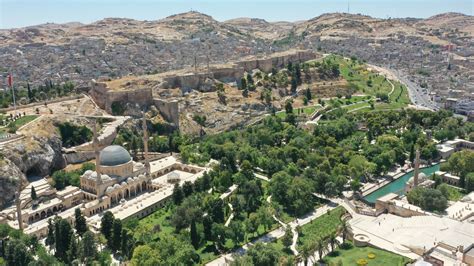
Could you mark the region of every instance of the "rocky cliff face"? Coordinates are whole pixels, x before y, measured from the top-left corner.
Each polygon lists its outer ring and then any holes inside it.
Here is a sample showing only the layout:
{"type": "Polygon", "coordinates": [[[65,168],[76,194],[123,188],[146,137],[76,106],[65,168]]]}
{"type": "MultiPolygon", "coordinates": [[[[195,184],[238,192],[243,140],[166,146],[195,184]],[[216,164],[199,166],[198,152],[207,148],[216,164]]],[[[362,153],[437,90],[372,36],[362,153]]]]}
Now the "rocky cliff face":
{"type": "Polygon", "coordinates": [[[23,132],[24,138],[20,140],[10,143],[4,146],[2,152],[2,158],[0,161],[0,206],[14,199],[14,195],[19,185],[25,186],[28,181],[27,176],[44,176],[50,174],[52,170],[65,167],[65,161],[61,153],[62,143],[58,133],[51,120],[43,119],[39,122],[36,122],[27,132],[23,132]]]}
{"type": "Polygon", "coordinates": [[[7,158],[3,158],[0,162],[0,206],[2,206],[9,201],[14,199],[15,195],[15,191],[17,191],[20,184],[26,184],[27,181],[25,176],[16,165],[7,158]]]}

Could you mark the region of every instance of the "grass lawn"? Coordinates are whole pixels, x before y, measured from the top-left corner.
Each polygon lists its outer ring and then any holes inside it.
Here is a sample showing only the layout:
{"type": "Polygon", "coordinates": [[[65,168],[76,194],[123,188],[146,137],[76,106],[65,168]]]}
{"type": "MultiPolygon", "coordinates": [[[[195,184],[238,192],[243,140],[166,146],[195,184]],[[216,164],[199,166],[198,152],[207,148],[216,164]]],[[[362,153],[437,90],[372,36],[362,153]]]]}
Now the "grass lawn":
{"type": "Polygon", "coordinates": [[[306,243],[310,243],[320,238],[325,238],[331,234],[336,232],[337,228],[341,223],[340,217],[346,212],[343,207],[340,206],[332,210],[331,210],[329,214],[325,214],[305,225],[301,226],[301,234],[298,239],[297,249],[301,250],[306,243]]]}
{"type": "Polygon", "coordinates": [[[13,122],[15,126],[20,127],[30,122],[38,117],[37,115],[27,115],[18,119],[13,122]]]}
{"type": "Polygon", "coordinates": [[[356,103],[351,105],[345,106],[342,107],[349,111],[359,108],[364,107],[368,107],[371,105],[367,102],[359,102],[361,103],[356,103]]]}
{"type": "Polygon", "coordinates": [[[339,248],[332,254],[327,255],[323,259],[327,264],[332,265],[357,265],[357,261],[360,259],[365,259],[368,266],[375,265],[379,265],[402,266],[406,264],[411,261],[410,259],[390,252],[375,248],[371,247],[354,247],[351,245],[349,249],[345,249],[339,248]],[[374,253],[375,257],[371,259],[367,256],[374,253]],[[343,264],[336,264],[341,262],[343,264]]]}
{"type": "MultiPolygon", "coordinates": [[[[300,110],[300,114],[310,115],[316,110],[321,108],[321,106],[320,105],[317,105],[313,106],[308,106],[300,108],[294,108],[293,110],[293,114],[297,115],[298,114],[298,110],[300,110]]],[[[286,112],[284,111],[280,111],[276,113],[276,116],[281,117],[279,118],[285,119],[286,117],[286,112]]]]}
{"type": "Polygon", "coordinates": [[[8,126],[0,128],[0,134],[4,134],[8,132],[9,128],[12,128],[17,129],[22,126],[30,122],[38,117],[37,115],[26,115],[12,122],[10,122],[8,126]]]}
{"type": "Polygon", "coordinates": [[[457,201],[461,199],[461,198],[465,196],[465,191],[459,188],[450,185],[446,185],[442,187],[446,187],[448,194],[447,193],[448,199],[448,200],[453,201],[457,201]]]}

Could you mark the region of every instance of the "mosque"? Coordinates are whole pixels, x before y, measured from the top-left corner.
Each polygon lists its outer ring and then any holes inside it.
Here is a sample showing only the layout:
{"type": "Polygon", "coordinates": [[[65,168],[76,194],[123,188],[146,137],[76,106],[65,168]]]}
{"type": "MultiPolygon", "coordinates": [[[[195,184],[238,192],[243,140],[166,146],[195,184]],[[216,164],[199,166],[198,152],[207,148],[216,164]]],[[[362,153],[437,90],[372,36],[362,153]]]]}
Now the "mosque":
{"type": "MultiPolygon", "coordinates": [[[[0,223],[7,223],[16,228],[22,229],[25,233],[34,234],[40,237],[46,236],[49,217],[58,216],[73,223],[75,209],[80,208],[91,228],[98,230],[100,226],[100,220],[104,211],[111,211],[118,219],[126,219],[132,217],[141,218],[163,206],[172,195],[174,184],[178,183],[182,184],[187,181],[192,182],[203,175],[207,168],[182,163],[172,155],[150,162],[148,151],[148,132],[144,130],[143,142],[144,146],[144,163],[134,161],[126,149],[117,145],[107,146],[100,151],[96,127],[94,125],[94,136],[92,144],[94,148],[96,169],[86,171],[80,178],[80,187],[68,186],[62,190],[57,191],[44,179],[33,182],[20,193],[17,193],[16,205],[5,209],[0,214],[0,223]],[[30,194],[31,186],[35,187],[38,197],[44,199],[38,204],[33,204],[30,194]]],[[[146,128],[146,121],[143,117],[143,128],[146,128]]]]}

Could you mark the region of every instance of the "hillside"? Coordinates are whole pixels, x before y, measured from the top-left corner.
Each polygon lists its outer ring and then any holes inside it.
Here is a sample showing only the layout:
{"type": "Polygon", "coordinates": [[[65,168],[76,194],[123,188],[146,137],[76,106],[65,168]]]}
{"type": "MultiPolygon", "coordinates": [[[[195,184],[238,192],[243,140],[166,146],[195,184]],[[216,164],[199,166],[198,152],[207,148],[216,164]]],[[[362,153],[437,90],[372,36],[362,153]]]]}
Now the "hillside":
{"type": "Polygon", "coordinates": [[[442,14],[425,19],[380,19],[362,15],[342,13],[328,13],[306,21],[292,22],[270,22],[256,18],[238,18],[220,22],[207,15],[196,12],[187,12],[152,21],[144,21],[122,18],[108,18],[89,24],[74,23],[41,25],[0,31],[0,72],[10,70],[15,73],[17,84],[25,86],[27,80],[34,85],[43,84],[46,79],[51,79],[55,82],[73,81],[76,85],[87,85],[90,80],[104,76],[114,79],[122,76],[152,74],[190,67],[204,67],[208,64],[226,63],[250,55],[263,55],[295,48],[321,50],[328,53],[337,53],[349,56],[354,55],[373,64],[388,64],[411,75],[416,75],[416,69],[410,69],[411,66],[421,66],[421,54],[429,59],[427,64],[432,64],[433,76],[442,78],[441,82],[427,81],[437,89],[448,86],[463,89],[469,78],[472,61],[466,59],[474,54],[473,45],[474,20],[472,16],[455,13],[442,14]],[[446,57],[443,46],[451,43],[456,45],[456,55],[451,74],[436,65],[445,65],[446,57]],[[461,80],[449,85],[449,77],[455,77],[461,80]]]}

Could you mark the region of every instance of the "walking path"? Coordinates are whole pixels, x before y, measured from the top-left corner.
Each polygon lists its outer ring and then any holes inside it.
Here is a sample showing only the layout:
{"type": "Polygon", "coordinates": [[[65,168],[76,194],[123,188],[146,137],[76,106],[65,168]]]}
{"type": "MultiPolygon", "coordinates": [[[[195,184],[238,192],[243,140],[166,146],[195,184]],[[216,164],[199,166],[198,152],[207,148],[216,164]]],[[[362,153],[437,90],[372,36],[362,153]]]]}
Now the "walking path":
{"type": "Polygon", "coordinates": [[[254,172],[255,177],[260,179],[264,181],[267,181],[268,183],[269,179],[269,178],[265,176],[254,172]]]}
{"type": "Polygon", "coordinates": [[[228,203],[229,208],[230,206],[230,211],[231,213],[226,221],[224,225],[226,227],[228,227],[231,221],[234,217],[233,208],[232,204],[228,203]]]}
{"type": "MultiPolygon", "coordinates": [[[[298,218],[287,224],[293,228],[296,228],[297,225],[302,226],[327,213],[327,211],[335,208],[339,205],[333,202],[331,202],[320,207],[300,218],[298,218]]],[[[272,242],[284,236],[285,234],[285,226],[281,226],[276,229],[257,239],[251,242],[246,244],[240,248],[235,251],[234,254],[245,254],[249,247],[253,246],[256,242],[262,242],[267,243],[272,242]]],[[[233,254],[232,253],[228,254],[223,254],[218,258],[206,264],[210,266],[220,266],[229,265],[229,263],[232,259],[233,254]]],[[[267,198],[267,201],[272,199],[267,198]]],[[[294,247],[296,248],[296,244],[294,247]]]]}

